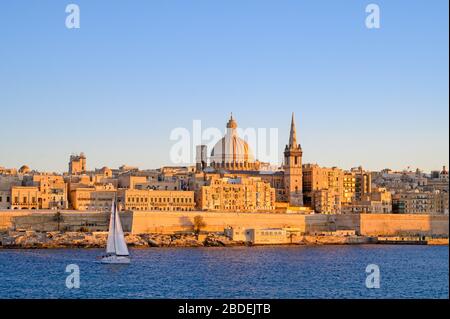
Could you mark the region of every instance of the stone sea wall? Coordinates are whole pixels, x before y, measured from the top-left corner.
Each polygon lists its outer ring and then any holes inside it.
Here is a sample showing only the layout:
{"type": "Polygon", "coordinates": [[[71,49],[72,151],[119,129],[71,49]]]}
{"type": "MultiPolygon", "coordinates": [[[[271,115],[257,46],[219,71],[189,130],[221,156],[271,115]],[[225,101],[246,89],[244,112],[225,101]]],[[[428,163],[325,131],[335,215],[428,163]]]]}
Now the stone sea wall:
{"type": "Polygon", "coordinates": [[[448,236],[449,232],[449,216],[439,215],[423,215],[391,214],[381,215],[361,214],[360,231],[361,234],[367,236],[384,236],[407,235],[440,236],[448,236]]]}
{"type": "MultiPolygon", "coordinates": [[[[279,214],[269,213],[235,213],[191,212],[126,212],[121,214],[121,219],[125,233],[129,232],[135,235],[144,234],[173,234],[177,232],[187,232],[192,231],[195,216],[202,216],[206,226],[203,230],[207,232],[223,232],[224,228],[230,227],[237,228],[296,228],[301,232],[305,234],[324,231],[347,230],[355,230],[358,235],[369,236],[418,235],[429,236],[449,236],[449,217],[442,215],[405,215],[383,214],[323,215],[279,214]]],[[[58,219],[55,211],[0,211],[0,230],[30,230],[42,232],[62,231],[67,232],[94,232],[107,230],[109,223],[109,213],[66,211],[62,212],[58,219]]]]}
{"type": "Polygon", "coordinates": [[[201,215],[206,223],[205,231],[218,232],[227,227],[240,228],[283,228],[287,227],[296,228],[305,233],[312,233],[324,231],[349,230],[355,230],[358,235],[369,236],[418,235],[429,236],[449,236],[449,216],[439,215],[418,215],[374,214],[328,215],[275,214],[227,213],[212,213],[192,212],[188,213],[172,212],[165,213],[141,212],[134,212],[132,223],[132,232],[136,234],[150,232],[163,233],[192,230],[194,216],[201,215]]]}

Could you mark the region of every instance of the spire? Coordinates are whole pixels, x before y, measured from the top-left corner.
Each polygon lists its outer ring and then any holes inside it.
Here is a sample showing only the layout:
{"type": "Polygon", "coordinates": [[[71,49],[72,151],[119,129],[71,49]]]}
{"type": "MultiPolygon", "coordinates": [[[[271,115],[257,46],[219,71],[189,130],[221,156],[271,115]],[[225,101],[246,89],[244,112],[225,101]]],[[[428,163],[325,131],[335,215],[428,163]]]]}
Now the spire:
{"type": "Polygon", "coordinates": [[[227,128],[230,129],[236,129],[237,127],[237,123],[234,119],[233,117],[233,113],[231,113],[230,119],[228,123],[227,124],[227,128]]]}
{"type": "Polygon", "coordinates": [[[289,147],[292,148],[296,148],[298,144],[297,143],[297,137],[295,121],[295,116],[293,111],[292,115],[291,128],[290,132],[289,147]]]}

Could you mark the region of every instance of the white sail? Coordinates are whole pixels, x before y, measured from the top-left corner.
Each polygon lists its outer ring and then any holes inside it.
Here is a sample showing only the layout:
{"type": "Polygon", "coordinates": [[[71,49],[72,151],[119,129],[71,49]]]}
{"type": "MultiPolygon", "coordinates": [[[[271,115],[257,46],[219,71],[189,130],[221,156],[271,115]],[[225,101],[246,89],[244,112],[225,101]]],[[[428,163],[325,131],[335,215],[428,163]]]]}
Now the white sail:
{"type": "Polygon", "coordinates": [[[116,211],[115,216],[115,241],[116,255],[121,256],[129,256],[129,252],[126,243],[120,219],[119,213],[116,211]]]}
{"type": "Polygon", "coordinates": [[[109,226],[109,230],[107,242],[107,246],[106,253],[109,254],[114,254],[116,253],[115,242],[114,238],[115,238],[114,234],[115,228],[115,206],[113,202],[111,209],[110,222],[109,226]]]}
{"type": "Polygon", "coordinates": [[[107,244],[107,248],[106,250],[107,254],[113,254],[119,256],[129,256],[129,252],[126,244],[120,219],[118,212],[117,212],[115,203],[112,204],[108,237],[107,244]]]}

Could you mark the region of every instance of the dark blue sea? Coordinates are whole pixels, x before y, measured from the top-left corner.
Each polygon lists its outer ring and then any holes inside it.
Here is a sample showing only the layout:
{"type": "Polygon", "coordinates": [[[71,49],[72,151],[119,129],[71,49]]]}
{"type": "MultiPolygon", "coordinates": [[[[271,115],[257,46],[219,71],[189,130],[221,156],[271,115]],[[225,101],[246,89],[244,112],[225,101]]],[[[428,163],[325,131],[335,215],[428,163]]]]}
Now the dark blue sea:
{"type": "Polygon", "coordinates": [[[132,264],[128,266],[110,266],[99,264],[97,258],[102,254],[102,250],[0,250],[0,299],[21,298],[102,298],[157,299],[161,298],[178,299],[212,298],[217,299],[237,298],[264,299],[268,298],[307,299],[325,298],[330,299],[415,298],[440,299],[449,297],[449,267],[447,246],[371,246],[278,247],[195,248],[132,250],[132,264]],[[370,264],[378,265],[380,272],[380,289],[367,289],[366,284],[366,267],[370,264]],[[67,289],[66,284],[66,267],[72,263],[79,268],[79,289],[67,289]]]}

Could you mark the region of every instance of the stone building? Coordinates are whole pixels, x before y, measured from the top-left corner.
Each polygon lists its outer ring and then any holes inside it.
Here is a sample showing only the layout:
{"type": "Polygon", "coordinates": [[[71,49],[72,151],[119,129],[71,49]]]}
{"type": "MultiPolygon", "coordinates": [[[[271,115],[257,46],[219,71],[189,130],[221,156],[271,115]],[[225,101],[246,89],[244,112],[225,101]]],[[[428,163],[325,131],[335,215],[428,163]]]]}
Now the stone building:
{"type": "Polygon", "coordinates": [[[316,213],[327,214],[341,214],[341,194],[334,189],[330,188],[331,189],[321,189],[315,190],[311,193],[312,203],[312,207],[316,213]]]}
{"type": "MultiPolygon", "coordinates": [[[[270,184],[274,190],[277,202],[287,202],[290,206],[295,207],[303,206],[303,185],[302,158],[303,152],[301,146],[297,141],[297,132],[293,114],[292,116],[289,143],[286,146],[284,153],[284,163],[282,168],[275,171],[270,171],[267,166],[255,159],[254,155],[247,142],[239,137],[237,131],[238,126],[235,119],[231,117],[227,124],[227,133],[213,148],[209,159],[204,156],[205,148],[199,146],[197,157],[199,161],[197,168],[203,168],[191,177],[203,181],[213,177],[218,174],[222,177],[228,177],[233,179],[252,177],[256,177],[270,184]],[[204,169],[204,164],[209,162],[211,164],[204,169]]],[[[197,182],[190,180],[189,185],[195,184],[197,182]]]]}
{"type": "Polygon", "coordinates": [[[11,189],[11,209],[39,209],[38,203],[39,193],[39,188],[34,186],[13,186],[11,189]]]}
{"type": "Polygon", "coordinates": [[[0,210],[12,209],[11,208],[11,190],[9,189],[0,189],[0,210]]]}
{"type": "Polygon", "coordinates": [[[108,185],[100,185],[92,187],[78,187],[70,190],[70,201],[73,209],[83,211],[89,210],[100,211],[108,211],[111,209],[112,203],[115,199],[117,194],[117,191],[112,184],[108,185]]]}
{"type": "Polygon", "coordinates": [[[31,179],[24,179],[24,186],[33,186],[38,187],[39,191],[38,198],[38,209],[67,209],[69,205],[68,204],[68,200],[67,185],[65,182],[63,177],[59,175],[49,174],[36,174],[31,177],[31,179]]]}
{"type": "Polygon", "coordinates": [[[335,167],[331,168],[320,167],[319,165],[315,164],[304,164],[303,167],[303,188],[305,203],[305,205],[309,206],[314,208],[314,192],[328,190],[330,195],[339,196],[339,201],[341,201],[343,196],[344,172],[340,169],[335,167]]]}
{"type": "Polygon", "coordinates": [[[342,204],[344,205],[349,204],[360,201],[365,200],[366,196],[370,195],[372,191],[372,180],[371,173],[363,170],[362,167],[358,167],[344,173],[343,192],[342,204]]]}
{"type": "Polygon", "coordinates": [[[416,190],[394,193],[392,199],[393,213],[402,214],[448,214],[448,193],[444,191],[437,191],[427,192],[416,189],[416,190]]]}
{"type": "Polygon", "coordinates": [[[6,168],[2,166],[0,166],[0,175],[17,175],[17,169],[13,168],[6,168]]]}
{"type": "Polygon", "coordinates": [[[85,173],[87,171],[86,162],[86,157],[84,153],[80,153],[79,155],[72,155],[70,156],[69,167],[69,175],[76,175],[85,173]]]}
{"type": "Polygon", "coordinates": [[[12,201],[11,188],[15,186],[22,186],[23,178],[23,176],[18,176],[16,171],[16,174],[12,174],[0,175],[0,208],[1,210],[8,209],[12,209],[12,201]]]}
{"type": "Polygon", "coordinates": [[[208,181],[208,185],[202,186],[198,196],[198,207],[203,210],[208,211],[223,211],[244,212],[273,211],[275,208],[275,191],[268,183],[264,182],[259,178],[254,177],[240,178],[235,179],[227,178],[212,178],[208,181]]]}
{"type": "Polygon", "coordinates": [[[193,191],[162,191],[150,190],[128,189],[118,189],[118,198],[119,208],[123,210],[150,211],[191,211],[195,210],[195,200],[193,191]]]}

